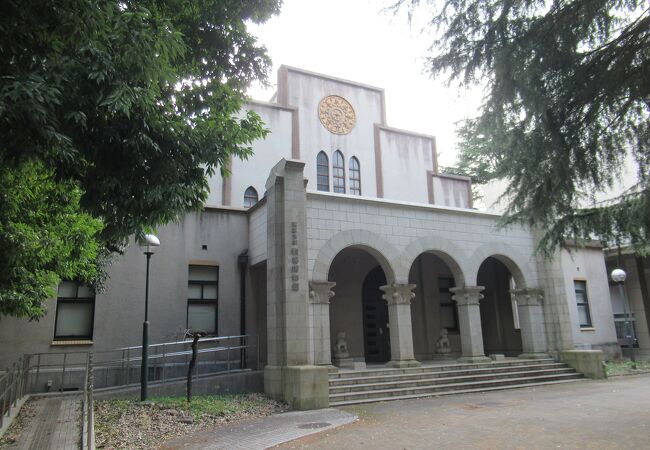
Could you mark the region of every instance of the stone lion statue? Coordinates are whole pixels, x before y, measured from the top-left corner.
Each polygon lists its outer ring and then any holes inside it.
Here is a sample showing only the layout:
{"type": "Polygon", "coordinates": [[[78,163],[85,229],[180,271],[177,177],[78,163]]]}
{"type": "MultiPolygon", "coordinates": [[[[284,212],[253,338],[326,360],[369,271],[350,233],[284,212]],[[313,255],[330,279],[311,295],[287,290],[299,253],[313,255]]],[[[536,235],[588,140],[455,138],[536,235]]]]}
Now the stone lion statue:
{"type": "Polygon", "coordinates": [[[445,327],[440,330],[440,335],[436,343],[436,349],[437,353],[444,354],[451,352],[450,342],[448,338],[448,331],[445,327]]]}
{"type": "Polygon", "coordinates": [[[335,358],[341,359],[349,357],[348,347],[346,337],[346,331],[341,331],[337,333],[337,337],[335,347],[335,358]]]}

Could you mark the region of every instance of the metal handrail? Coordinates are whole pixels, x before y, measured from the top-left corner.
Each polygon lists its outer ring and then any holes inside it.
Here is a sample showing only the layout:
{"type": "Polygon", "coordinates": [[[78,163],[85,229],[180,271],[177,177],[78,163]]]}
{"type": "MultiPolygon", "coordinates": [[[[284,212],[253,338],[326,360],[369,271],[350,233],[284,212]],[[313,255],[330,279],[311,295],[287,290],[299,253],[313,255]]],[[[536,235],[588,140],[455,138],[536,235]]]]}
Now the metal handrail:
{"type": "MultiPolygon", "coordinates": [[[[47,380],[50,386],[48,390],[64,390],[86,388],[82,373],[88,370],[87,360],[89,352],[73,352],[57,352],[26,355],[27,361],[26,372],[31,378],[26,384],[31,392],[39,392],[46,386],[40,382],[47,380]]],[[[254,368],[259,370],[259,337],[255,335],[234,335],[230,336],[209,337],[200,340],[198,352],[202,357],[194,370],[197,376],[225,373],[245,368],[248,361],[254,362],[254,368]]],[[[101,389],[125,386],[131,386],[139,377],[133,376],[140,371],[141,353],[142,346],[130,346],[109,350],[93,352],[94,388],[100,387],[101,389]]],[[[152,381],[165,383],[179,378],[187,365],[192,352],[191,348],[192,340],[177,341],[153,344],[149,346],[148,358],[151,363],[148,374],[152,381]]]]}
{"type": "Polygon", "coordinates": [[[82,450],[95,450],[94,425],[94,379],[93,358],[92,353],[88,353],[86,367],[86,371],[84,387],[84,392],[82,400],[82,450]]]}
{"type": "Polygon", "coordinates": [[[12,408],[16,407],[18,402],[26,395],[25,389],[27,385],[26,380],[28,374],[29,356],[19,358],[18,362],[14,363],[11,368],[7,368],[4,374],[0,378],[0,407],[0,427],[2,427],[5,417],[10,417],[12,408]]]}

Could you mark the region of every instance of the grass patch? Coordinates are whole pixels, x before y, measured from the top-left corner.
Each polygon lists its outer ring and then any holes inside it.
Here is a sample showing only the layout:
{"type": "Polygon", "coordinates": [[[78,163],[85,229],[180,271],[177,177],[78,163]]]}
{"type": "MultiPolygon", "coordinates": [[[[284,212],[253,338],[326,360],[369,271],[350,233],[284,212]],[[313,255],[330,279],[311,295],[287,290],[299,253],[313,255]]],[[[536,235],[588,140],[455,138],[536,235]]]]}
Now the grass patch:
{"type": "Polygon", "coordinates": [[[189,405],[184,396],[167,396],[151,397],[149,402],[141,403],[138,398],[95,400],[95,423],[98,447],[128,449],[143,449],[156,448],[165,441],[194,432],[220,425],[268,415],[285,410],[286,406],[270,399],[261,394],[242,394],[238,395],[195,395],[189,405]]]}
{"type": "Polygon", "coordinates": [[[616,376],[650,372],[650,360],[641,360],[634,363],[629,360],[621,360],[619,361],[609,361],[605,362],[605,368],[608,376],[616,376]]]}
{"type": "Polygon", "coordinates": [[[256,396],[244,395],[206,395],[202,396],[193,396],[192,402],[188,403],[185,397],[176,396],[172,397],[155,397],[151,398],[151,403],[162,409],[173,409],[180,410],[193,415],[196,420],[200,420],[204,416],[224,416],[235,413],[252,411],[265,406],[269,402],[267,398],[260,395],[256,396]]]}

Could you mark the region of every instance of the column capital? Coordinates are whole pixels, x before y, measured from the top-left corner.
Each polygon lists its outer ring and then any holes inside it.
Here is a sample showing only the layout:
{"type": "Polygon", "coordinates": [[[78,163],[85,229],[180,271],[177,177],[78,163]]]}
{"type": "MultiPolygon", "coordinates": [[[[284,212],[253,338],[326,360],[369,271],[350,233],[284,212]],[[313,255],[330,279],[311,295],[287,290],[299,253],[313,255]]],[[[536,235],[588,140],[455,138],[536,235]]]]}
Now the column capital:
{"type": "Polygon", "coordinates": [[[525,288],[521,289],[514,289],[509,291],[515,298],[517,305],[524,306],[541,305],[543,302],[543,290],[535,288],[525,288]]]}
{"type": "Polygon", "coordinates": [[[417,286],[413,284],[392,283],[378,288],[384,292],[382,298],[387,301],[388,305],[397,304],[403,304],[410,305],[411,301],[416,295],[412,291],[417,286]]]}
{"type": "Polygon", "coordinates": [[[330,304],[330,298],[336,294],[331,289],[337,284],[334,282],[326,281],[322,282],[318,282],[311,281],[309,284],[309,297],[310,303],[315,304],[330,304]]]}
{"type": "Polygon", "coordinates": [[[455,287],[449,289],[452,294],[452,300],[456,301],[457,305],[461,306],[464,305],[478,305],[483,296],[481,293],[485,288],[484,286],[468,286],[464,287],[455,287]]]}

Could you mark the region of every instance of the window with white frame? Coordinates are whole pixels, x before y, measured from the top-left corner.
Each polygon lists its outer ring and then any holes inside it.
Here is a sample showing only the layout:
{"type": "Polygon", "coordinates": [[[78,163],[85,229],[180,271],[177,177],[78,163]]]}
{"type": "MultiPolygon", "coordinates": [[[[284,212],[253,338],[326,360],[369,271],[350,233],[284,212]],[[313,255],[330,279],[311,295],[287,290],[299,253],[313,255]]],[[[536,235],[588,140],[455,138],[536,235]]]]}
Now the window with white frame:
{"type": "Polygon", "coordinates": [[[581,328],[588,328],[592,327],[592,323],[588,299],[586,281],[580,280],[574,280],[574,287],[577,305],[579,323],[581,328]]]}
{"type": "Polygon", "coordinates": [[[345,184],[345,166],[343,154],[338,150],[334,152],[333,159],[333,192],[338,193],[346,193],[345,184]]]}
{"type": "Polygon", "coordinates": [[[56,315],[55,322],[54,340],[91,340],[93,337],[95,298],[95,294],[91,288],[84,284],[74,281],[62,281],[58,286],[56,315]]]}
{"type": "Polygon", "coordinates": [[[219,275],[218,266],[190,265],[188,279],[187,329],[204,331],[209,334],[217,334],[218,302],[218,283],[219,275]]]}

